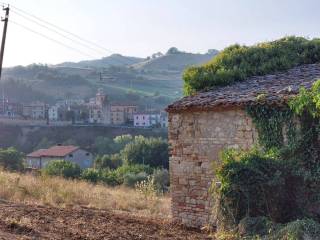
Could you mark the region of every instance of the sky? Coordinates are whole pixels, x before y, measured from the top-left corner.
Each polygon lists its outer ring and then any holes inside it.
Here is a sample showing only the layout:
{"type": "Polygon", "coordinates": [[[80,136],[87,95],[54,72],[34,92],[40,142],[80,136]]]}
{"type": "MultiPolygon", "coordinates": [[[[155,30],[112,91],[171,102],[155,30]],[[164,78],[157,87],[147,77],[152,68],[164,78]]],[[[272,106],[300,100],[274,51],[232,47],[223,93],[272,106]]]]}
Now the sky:
{"type": "MultiPolygon", "coordinates": [[[[114,53],[130,56],[146,57],[158,51],[165,53],[169,48],[174,46],[183,51],[205,53],[209,49],[216,49],[221,50],[231,44],[236,43],[250,45],[263,41],[274,40],[284,36],[293,35],[302,36],[310,38],[319,37],[320,7],[320,0],[89,0],[6,0],[11,6],[4,59],[4,66],[25,65],[36,63],[54,64],[67,61],[77,61],[102,58],[114,53]],[[87,42],[79,44],[79,39],[72,41],[36,24],[35,21],[45,26],[53,26],[33,18],[29,14],[33,15],[79,36],[104,48],[99,48],[87,42]],[[43,36],[48,37],[56,42],[49,40],[43,36]]],[[[2,23],[0,23],[0,34],[2,34],[2,23]]],[[[62,35],[67,35],[64,31],[62,35]]]]}

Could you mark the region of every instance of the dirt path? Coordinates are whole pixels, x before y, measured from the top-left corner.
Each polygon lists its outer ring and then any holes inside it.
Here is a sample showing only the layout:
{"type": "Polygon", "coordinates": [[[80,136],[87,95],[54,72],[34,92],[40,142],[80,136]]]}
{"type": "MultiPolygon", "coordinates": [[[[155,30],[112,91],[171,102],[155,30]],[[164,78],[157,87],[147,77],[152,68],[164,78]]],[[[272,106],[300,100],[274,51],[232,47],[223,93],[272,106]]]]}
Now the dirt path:
{"type": "Polygon", "coordinates": [[[207,234],[192,230],[183,228],[163,220],[158,221],[141,217],[136,217],[121,213],[117,214],[107,211],[84,208],[79,208],[75,209],[69,208],[64,209],[42,206],[29,205],[6,203],[0,203],[0,239],[65,239],[89,240],[108,239],[126,240],[145,239],[162,239],[183,240],[188,239],[193,240],[208,239],[207,234]]]}

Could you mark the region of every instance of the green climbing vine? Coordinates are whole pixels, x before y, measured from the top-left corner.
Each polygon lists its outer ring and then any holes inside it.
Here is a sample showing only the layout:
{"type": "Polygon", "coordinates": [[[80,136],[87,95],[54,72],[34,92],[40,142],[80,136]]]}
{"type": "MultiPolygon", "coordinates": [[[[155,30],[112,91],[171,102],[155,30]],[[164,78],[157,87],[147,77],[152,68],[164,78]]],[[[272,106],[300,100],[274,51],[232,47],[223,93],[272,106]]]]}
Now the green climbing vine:
{"type": "Polygon", "coordinates": [[[281,148],[284,144],[284,137],[287,137],[289,142],[291,143],[295,134],[294,124],[293,119],[294,115],[291,109],[287,107],[277,108],[273,106],[260,104],[256,105],[251,105],[246,107],[246,111],[253,120],[258,132],[259,140],[260,145],[267,149],[276,148],[281,148]]]}
{"type": "Polygon", "coordinates": [[[311,89],[301,88],[298,95],[289,100],[288,105],[277,107],[266,104],[269,97],[265,95],[256,100],[258,104],[247,106],[246,111],[252,119],[258,132],[260,146],[249,151],[227,150],[222,156],[222,165],[216,171],[216,176],[221,183],[220,187],[216,189],[220,219],[225,225],[237,227],[243,219],[250,217],[265,217],[276,223],[289,223],[304,218],[310,218],[319,223],[320,219],[319,209],[320,203],[320,79],[313,84],[311,89]]]}

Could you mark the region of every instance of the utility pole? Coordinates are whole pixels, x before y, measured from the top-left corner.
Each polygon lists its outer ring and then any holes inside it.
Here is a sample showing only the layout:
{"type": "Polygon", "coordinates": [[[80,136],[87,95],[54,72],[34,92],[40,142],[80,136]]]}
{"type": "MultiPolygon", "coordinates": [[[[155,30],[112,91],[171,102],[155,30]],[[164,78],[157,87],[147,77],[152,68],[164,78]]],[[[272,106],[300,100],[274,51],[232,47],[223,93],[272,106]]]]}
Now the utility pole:
{"type": "Polygon", "coordinates": [[[4,18],[0,20],[4,22],[4,25],[2,39],[1,45],[0,60],[0,79],[1,81],[2,71],[3,60],[4,54],[5,44],[7,29],[8,22],[9,16],[9,4],[7,7],[3,7],[3,9],[5,12],[5,18],[4,18]]]}

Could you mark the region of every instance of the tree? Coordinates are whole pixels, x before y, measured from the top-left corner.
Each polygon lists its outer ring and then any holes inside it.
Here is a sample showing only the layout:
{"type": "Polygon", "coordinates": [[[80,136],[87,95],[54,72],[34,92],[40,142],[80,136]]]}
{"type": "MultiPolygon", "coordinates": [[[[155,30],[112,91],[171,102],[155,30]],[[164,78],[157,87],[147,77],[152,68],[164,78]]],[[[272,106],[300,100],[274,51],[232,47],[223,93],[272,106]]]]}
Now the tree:
{"type": "Polygon", "coordinates": [[[168,168],[169,163],[168,148],[168,143],[164,140],[160,138],[146,138],[142,136],[136,136],[134,140],[125,146],[121,153],[123,160],[128,164],[143,164],[148,165],[152,167],[161,167],[168,168]]]}
{"type": "Polygon", "coordinates": [[[168,50],[166,54],[176,54],[181,53],[176,47],[172,47],[169,49],[168,50]]]}
{"type": "Polygon", "coordinates": [[[79,165],[68,161],[62,160],[53,160],[48,163],[44,169],[44,173],[50,176],[59,176],[67,178],[77,178],[80,176],[81,172],[80,166],[79,165]]]}
{"type": "Polygon", "coordinates": [[[94,168],[99,169],[116,169],[122,165],[122,159],[120,155],[118,154],[113,154],[111,155],[107,155],[99,156],[95,159],[94,164],[94,168]]]}
{"type": "Polygon", "coordinates": [[[100,136],[95,139],[94,146],[95,152],[100,155],[108,154],[112,154],[116,152],[117,148],[116,149],[116,145],[113,140],[107,137],[100,136]]]}
{"type": "Polygon", "coordinates": [[[124,134],[126,135],[121,135],[114,138],[114,141],[117,145],[118,152],[119,151],[124,148],[127,144],[133,141],[133,139],[132,135],[128,134],[124,134]]]}
{"type": "Polygon", "coordinates": [[[23,154],[16,149],[12,147],[11,147],[7,149],[0,149],[0,166],[8,170],[21,170],[23,167],[23,154]]]}

